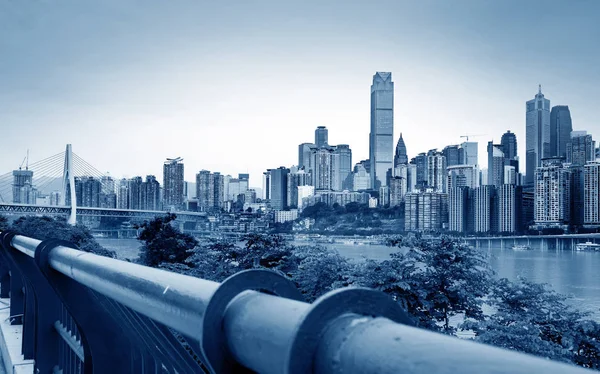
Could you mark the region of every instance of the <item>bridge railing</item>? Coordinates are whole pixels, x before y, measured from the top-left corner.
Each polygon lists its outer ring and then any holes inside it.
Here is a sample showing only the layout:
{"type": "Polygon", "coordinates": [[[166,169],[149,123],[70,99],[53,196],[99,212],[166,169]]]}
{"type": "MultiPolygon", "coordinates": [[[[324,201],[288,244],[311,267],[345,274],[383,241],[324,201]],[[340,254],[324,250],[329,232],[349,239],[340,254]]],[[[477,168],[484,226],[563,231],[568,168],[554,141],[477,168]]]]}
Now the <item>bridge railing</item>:
{"type": "Polygon", "coordinates": [[[257,372],[264,373],[566,373],[589,372],[580,368],[451,337],[412,327],[408,318],[398,305],[383,293],[363,288],[349,288],[331,291],[311,304],[302,301],[302,296],[289,280],[269,270],[242,271],[219,283],[95,255],[78,250],[71,243],[54,240],[41,241],[5,232],[0,234],[0,270],[1,298],[10,297],[11,324],[23,324],[22,352],[25,358],[35,360],[35,373],[194,373],[198,372],[227,373],[257,372]]]}

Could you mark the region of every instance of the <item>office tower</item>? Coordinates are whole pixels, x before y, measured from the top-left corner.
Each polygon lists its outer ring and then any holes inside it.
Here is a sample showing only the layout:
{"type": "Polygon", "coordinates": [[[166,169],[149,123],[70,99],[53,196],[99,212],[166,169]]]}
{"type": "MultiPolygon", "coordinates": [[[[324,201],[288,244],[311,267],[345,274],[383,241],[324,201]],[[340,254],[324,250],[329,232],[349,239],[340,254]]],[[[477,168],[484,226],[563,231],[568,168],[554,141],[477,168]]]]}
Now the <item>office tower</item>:
{"type": "Polygon", "coordinates": [[[145,181],[142,185],[141,192],[141,210],[160,210],[160,185],[159,183],[154,175],[147,175],[145,181]]]}
{"type": "Polygon", "coordinates": [[[336,183],[334,190],[352,190],[352,152],[349,145],[343,144],[339,144],[334,149],[334,155],[337,155],[336,164],[334,164],[334,171],[335,175],[336,183]]]}
{"type": "Polygon", "coordinates": [[[316,147],[321,148],[319,147],[324,147],[328,146],[328,131],[326,127],[324,126],[318,126],[316,130],[315,131],[315,143],[316,147]]]}
{"type": "Polygon", "coordinates": [[[585,170],[583,166],[577,165],[567,164],[571,172],[571,203],[570,224],[574,226],[580,226],[584,224],[585,216],[585,170]]]}
{"type": "Polygon", "coordinates": [[[183,209],[184,195],[183,191],[184,187],[184,168],[183,159],[182,158],[168,159],[164,162],[163,171],[163,196],[164,206],[166,210],[175,209],[183,209]]]}
{"type": "Polygon", "coordinates": [[[538,167],[535,172],[535,201],[534,220],[537,225],[557,226],[569,223],[570,217],[571,179],[571,171],[566,167],[557,159],[546,159],[542,166],[538,167]]]}
{"type": "Polygon", "coordinates": [[[495,145],[491,140],[487,145],[488,159],[488,179],[487,181],[489,185],[493,185],[497,187],[501,186],[503,184],[504,168],[504,155],[501,145],[495,145]]]}
{"type": "Polygon", "coordinates": [[[552,107],[550,115],[550,153],[549,157],[560,157],[564,159],[566,158],[566,146],[570,139],[570,134],[572,130],[572,122],[569,107],[560,105],[552,107]]]}
{"type": "Polygon", "coordinates": [[[263,173],[263,199],[266,200],[270,200],[271,184],[271,177],[270,173],[271,169],[267,169],[267,171],[263,173]]]}
{"type": "Polygon", "coordinates": [[[287,206],[291,209],[298,208],[298,187],[308,185],[310,182],[310,175],[303,170],[304,169],[299,170],[296,168],[291,168],[287,180],[287,206]]]}
{"type": "Polygon", "coordinates": [[[395,168],[399,165],[407,164],[408,160],[407,151],[405,143],[403,139],[402,133],[400,133],[400,137],[397,143],[394,158],[394,168],[395,168]]]}
{"type": "Polygon", "coordinates": [[[300,210],[304,208],[305,207],[304,200],[305,199],[309,198],[314,195],[314,186],[306,185],[302,186],[298,186],[298,197],[297,206],[300,210]]]}
{"type": "Polygon", "coordinates": [[[416,165],[416,188],[425,188],[428,184],[428,161],[426,153],[421,153],[411,160],[411,164],[412,163],[416,165]]]}
{"type": "Polygon", "coordinates": [[[514,184],[504,184],[497,188],[498,202],[498,232],[508,232],[513,233],[522,231],[522,187],[514,184]]]}
{"type": "Polygon", "coordinates": [[[390,72],[377,72],[373,78],[373,83],[371,87],[371,113],[370,136],[370,157],[371,167],[370,171],[371,183],[371,188],[377,190],[386,184],[386,171],[393,167],[393,130],[394,124],[393,117],[394,95],[394,85],[390,72]]]}
{"type": "Polygon", "coordinates": [[[322,190],[334,190],[338,181],[334,181],[334,160],[338,159],[340,155],[335,155],[332,148],[328,147],[322,147],[324,148],[313,149],[311,156],[311,173],[312,183],[317,191],[322,190]]]}
{"type": "Polygon", "coordinates": [[[478,142],[464,142],[460,144],[459,153],[459,160],[460,164],[467,165],[478,165],[478,142]]]}
{"type": "Polygon", "coordinates": [[[505,159],[510,160],[516,159],[518,155],[517,150],[517,142],[516,135],[509,130],[501,136],[501,141],[501,146],[500,144],[501,149],[504,154],[505,159]]]}
{"type": "Polygon", "coordinates": [[[424,191],[414,192],[406,194],[405,199],[405,227],[406,231],[417,231],[428,232],[439,231],[444,227],[446,215],[447,199],[447,194],[436,192],[431,189],[424,191]]]}
{"type": "Polygon", "coordinates": [[[460,154],[459,149],[461,148],[457,145],[448,145],[450,146],[446,146],[442,151],[442,154],[445,156],[446,162],[447,167],[463,164],[460,160],[460,154]]]}
{"type": "Polygon", "coordinates": [[[370,186],[371,179],[368,171],[369,169],[365,159],[354,166],[353,177],[353,191],[363,191],[371,189],[371,184],[370,186]]]}
{"type": "Polygon", "coordinates": [[[449,187],[448,192],[449,231],[462,232],[469,232],[468,227],[469,217],[473,214],[470,210],[471,205],[470,202],[470,188],[466,186],[449,187]]]}
{"type": "Polygon", "coordinates": [[[474,188],[479,186],[479,171],[476,165],[455,165],[447,168],[447,186],[448,190],[452,188],[463,187],[474,188]]]}
{"type": "Polygon", "coordinates": [[[522,190],[522,196],[521,203],[522,201],[521,218],[522,225],[520,230],[525,230],[529,228],[530,225],[534,224],[535,197],[534,192],[522,190]]]}
{"type": "Polygon", "coordinates": [[[132,178],[128,182],[128,209],[137,210],[142,210],[142,188],[143,180],[141,176],[137,176],[132,178]]]}
{"type": "Polygon", "coordinates": [[[225,187],[223,192],[226,200],[231,201],[237,201],[238,197],[245,194],[249,187],[249,174],[238,174],[238,178],[229,178],[227,189],[227,194],[225,194],[225,187]]]}
{"type": "Polygon", "coordinates": [[[311,143],[303,143],[299,145],[298,166],[298,168],[303,168],[307,171],[310,167],[311,149],[316,147],[316,145],[311,143]]]}
{"type": "MultiPolygon", "coordinates": [[[[89,176],[74,177],[75,186],[76,202],[77,206],[86,207],[100,207],[100,197],[102,189],[102,185],[100,180],[89,176]]],[[[71,198],[70,189],[67,189],[66,200],[66,204],[70,206],[71,198]]]]}
{"type": "Polygon", "coordinates": [[[600,225],[600,160],[589,162],[584,166],[584,224],[589,225],[600,225]]]}
{"type": "Polygon", "coordinates": [[[247,189],[245,193],[245,200],[244,198],[245,203],[252,204],[256,203],[256,198],[257,194],[255,190],[253,189],[247,189]]]}
{"type": "Polygon", "coordinates": [[[57,206],[60,204],[61,194],[59,191],[54,191],[49,194],[49,205],[53,206],[57,206]]]}
{"type": "MultiPolygon", "coordinates": [[[[218,211],[222,209],[224,201],[224,176],[218,172],[212,173],[206,170],[201,170],[196,176],[196,196],[198,200],[198,208],[202,211],[218,211]]],[[[235,201],[237,201],[238,194],[235,201]]]]}
{"type": "Polygon", "coordinates": [[[283,210],[287,208],[287,178],[290,170],[282,166],[276,169],[271,169],[270,172],[270,200],[272,209],[277,210],[283,210]]]}
{"type": "Polygon", "coordinates": [[[483,185],[474,189],[473,193],[474,217],[474,232],[493,232],[497,231],[497,209],[496,188],[492,185],[483,185]]]}
{"type": "Polygon", "coordinates": [[[541,91],[541,84],[539,90],[534,99],[526,102],[526,175],[525,184],[533,187],[536,168],[542,165],[542,158],[550,157],[551,153],[550,144],[550,100],[545,99],[541,91]]]}
{"type": "Polygon", "coordinates": [[[432,189],[436,192],[446,192],[446,160],[443,154],[434,149],[429,151],[427,155],[427,186],[432,189]]]}
{"type": "Polygon", "coordinates": [[[590,135],[585,131],[572,131],[570,134],[570,140],[566,146],[566,162],[574,165],[581,166],[585,165],[587,161],[593,161],[595,158],[595,143],[590,135]]]}
{"type": "Polygon", "coordinates": [[[514,166],[505,165],[503,169],[504,173],[503,178],[503,183],[506,184],[510,184],[514,185],[518,184],[517,181],[517,175],[516,170],[514,166]]]}

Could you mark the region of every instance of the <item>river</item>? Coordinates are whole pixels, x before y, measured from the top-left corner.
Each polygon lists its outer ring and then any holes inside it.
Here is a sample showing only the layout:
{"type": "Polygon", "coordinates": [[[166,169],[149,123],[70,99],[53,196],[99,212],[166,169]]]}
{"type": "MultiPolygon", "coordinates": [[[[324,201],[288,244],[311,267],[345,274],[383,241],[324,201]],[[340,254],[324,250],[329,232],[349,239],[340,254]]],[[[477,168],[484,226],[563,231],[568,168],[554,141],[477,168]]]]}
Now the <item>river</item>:
{"type": "MultiPolygon", "coordinates": [[[[488,249],[481,249],[489,253],[491,265],[498,277],[513,280],[520,276],[535,282],[550,284],[554,290],[560,293],[573,296],[571,301],[578,309],[591,312],[596,320],[600,321],[600,252],[586,252],[551,250],[543,250],[534,247],[531,251],[517,251],[492,247],[488,249]]],[[[380,260],[387,259],[395,249],[381,245],[348,245],[335,243],[327,245],[347,257],[354,260],[365,258],[380,260]]],[[[113,239],[97,238],[98,242],[106,248],[116,251],[119,257],[133,259],[137,257],[140,244],[136,239],[113,239]]],[[[299,246],[307,242],[297,242],[299,246]]]]}

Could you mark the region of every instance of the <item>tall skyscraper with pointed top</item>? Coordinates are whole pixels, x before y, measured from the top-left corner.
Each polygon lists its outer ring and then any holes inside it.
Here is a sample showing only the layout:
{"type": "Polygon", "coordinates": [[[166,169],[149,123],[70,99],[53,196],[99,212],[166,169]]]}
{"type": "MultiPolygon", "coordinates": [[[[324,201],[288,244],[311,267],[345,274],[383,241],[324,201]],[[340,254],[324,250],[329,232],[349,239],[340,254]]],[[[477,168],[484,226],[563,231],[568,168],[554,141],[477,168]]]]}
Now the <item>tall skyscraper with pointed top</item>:
{"type": "Polygon", "coordinates": [[[377,190],[381,187],[387,184],[386,177],[387,171],[393,167],[393,159],[394,155],[393,142],[393,117],[394,85],[390,72],[377,72],[373,78],[373,83],[371,87],[371,112],[370,135],[370,166],[371,188],[377,190]]]}
{"type": "Polygon", "coordinates": [[[400,165],[404,164],[408,164],[407,149],[401,133],[400,132],[400,137],[398,141],[396,146],[396,150],[394,158],[394,168],[400,165]]]}
{"type": "Polygon", "coordinates": [[[535,171],[537,167],[542,166],[541,158],[546,158],[551,156],[550,139],[550,100],[546,99],[542,93],[540,84],[539,90],[534,99],[526,102],[526,175],[525,184],[528,186],[534,186],[534,181],[535,171]]]}

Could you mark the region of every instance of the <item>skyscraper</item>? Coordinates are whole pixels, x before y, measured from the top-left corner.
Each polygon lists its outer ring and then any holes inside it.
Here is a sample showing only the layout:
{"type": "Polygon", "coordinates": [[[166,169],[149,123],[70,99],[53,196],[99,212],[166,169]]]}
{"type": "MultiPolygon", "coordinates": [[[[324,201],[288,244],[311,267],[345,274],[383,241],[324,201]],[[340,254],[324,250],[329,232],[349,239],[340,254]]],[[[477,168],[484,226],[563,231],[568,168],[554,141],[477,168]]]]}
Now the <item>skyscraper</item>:
{"type": "Polygon", "coordinates": [[[414,163],[416,166],[416,188],[422,188],[428,185],[428,178],[427,153],[421,153],[411,160],[411,163],[414,163]]]}
{"type": "Polygon", "coordinates": [[[290,170],[284,167],[278,167],[280,168],[270,170],[270,195],[271,207],[275,210],[283,210],[287,208],[287,178],[290,170]]]}
{"type": "Polygon", "coordinates": [[[298,187],[308,185],[310,181],[310,175],[302,169],[299,170],[293,167],[288,175],[287,182],[287,206],[291,208],[294,207],[298,208],[298,187]]]}
{"type": "Polygon", "coordinates": [[[184,168],[183,159],[182,158],[168,159],[164,162],[163,171],[164,205],[165,209],[182,209],[184,201],[184,168]]]}
{"type": "Polygon", "coordinates": [[[488,159],[488,184],[493,186],[499,187],[503,184],[504,168],[504,163],[505,159],[503,151],[501,145],[494,144],[491,140],[487,145],[488,159]]]}
{"type": "Polygon", "coordinates": [[[145,180],[142,184],[141,193],[141,210],[160,210],[160,185],[155,176],[153,175],[147,175],[145,180]]]}
{"type": "Polygon", "coordinates": [[[36,198],[36,191],[32,184],[33,176],[33,171],[27,170],[23,170],[19,169],[13,171],[13,182],[12,186],[13,194],[13,203],[18,204],[35,204],[36,198]]]}
{"type": "Polygon", "coordinates": [[[511,184],[504,184],[497,189],[498,199],[498,232],[518,232],[522,230],[522,187],[511,184]]]}
{"type": "Polygon", "coordinates": [[[334,190],[352,190],[352,152],[348,144],[339,144],[334,149],[334,153],[337,157],[333,172],[334,172],[335,176],[336,183],[334,183],[334,190]]]}
{"type": "Polygon", "coordinates": [[[465,165],[478,165],[478,142],[464,142],[460,144],[459,153],[459,160],[460,164],[465,165]]]}
{"type": "Polygon", "coordinates": [[[316,147],[324,147],[328,145],[328,131],[326,127],[324,126],[318,126],[316,130],[315,131],[315,143],[316,147]]]}
{"type": "Polygon", "coordinates": [[[553,106],[550,115],[550,153],[549,157],[559,157],[566,158],[566,146],[570,139],[570,134],[572,130],[572,123],[569,106],[553,106]]]}
{"type": "Polygon", "coordinates": [[[446,192],[446,179],[447,174],[446,169],[446,160],[444,155],[436,150],[430,150],[427,155],[427,183],[428,187],[433,189],[436,192],[446,192]]]}
{"type": "Polygon", "coordinates": [[[589,225],[600,225],[600,161],[595,161],[589,162],[584,166],[584,177],[585,181],[584,194],[584,224],[589,225]]]}
{"type": "Polygon", "coordinates": [[[549,159],[544,161],[543,166],[538,167],[535,172],[535,204],[534,217],[535,223],[539,225],[552,226],[564,225],[569,223],[570,217],[571,183],[571,171],[556,159],[549,159]]]}
{"type": "Polygon", "coordinates": [[[333,149],[329,147],[324,147],[322,148],[314,149],[311,158],[311,176],[313,185],[316,191],[327,191],[334,190],[334,159],[338,158],[340,155],[335,155],[333,149]]]}
{"type": "Polygon", "coordinates": [[[536,168],[542,165],[541,160],[544,158],[550,157],[551,153],[550,144],[550,100],[545,99],[541,91],[541,84],[539,90],[534,99],[526,102],[526,175],[525,184],[528,186],[533,186],[535,173],[536,168]]]}
{"type": "Polygon", "coordinates": [[[377,72],[373,78],[373,83],[371,87],[371,113],[370,136],[370,161],[371,167],[370,171],[371,183],[371,188],[378,191],[380,187],[386,185],[386,172],[393,167],[393,127],[394,85],[390,72],[377,72]]]}
{"type": "Polygon", "coordinates": [[[370,182],[371,180],[369,174],[367,166],[367,161],[363,160],[354,166],[353,177],[353,191],[363,191],[371,189],[370,182]]]}
{"type": "Polygon", "coordinates": [[[585,165],[587,161],[593,161],[595,158],[595,143],[592,138],[592,136],[585,131],[572,131],[570,134],[570,140],[566,146],[566,162],[577,166],[581,166],[585,165]]]}
{"type": "Polygon", "coordinates": [[[501,150],[503,151],[505,159],[511,160],[516,158],[518,154],[517,151],[517,142],[516,135],[509,130],[501,136],[501,150]]]}
{"type": "Polygon", "coordinates": [[[399,165],[406,164],[408,163],[407,150],[402,135],[402,133],[400,133],[400,137],[397,143],[396,148],[394,159],[394,168],[395,168],[399,165]]]}
{"type": "Polygon", "coordinates": [[[311,143],[303,143],[299,145],[298,166],[297,164],[298,168],[305,168],[305,170],[308,170],[310,166],[311,149],[316,147],[316,145],[311,143]]]}
{"type": "Polygon", "coordinates": [[[482,185],[482,186],[475,188],[473,193],[474,217],[474,232],[493,232],[497,231],[497,225],[496,188],[492,185],[482,185]]]}
{"type": "Polygon", "coordinates": [[[442,151],[443,156],[444,155],[446,159],[446,163],[447,167],[461,164],[459,154],[460,154],[458,145],[448,145],[450,146],[446,146],[442,151]]]}

